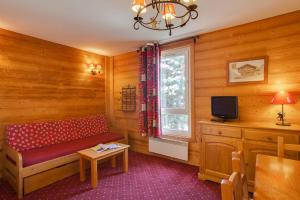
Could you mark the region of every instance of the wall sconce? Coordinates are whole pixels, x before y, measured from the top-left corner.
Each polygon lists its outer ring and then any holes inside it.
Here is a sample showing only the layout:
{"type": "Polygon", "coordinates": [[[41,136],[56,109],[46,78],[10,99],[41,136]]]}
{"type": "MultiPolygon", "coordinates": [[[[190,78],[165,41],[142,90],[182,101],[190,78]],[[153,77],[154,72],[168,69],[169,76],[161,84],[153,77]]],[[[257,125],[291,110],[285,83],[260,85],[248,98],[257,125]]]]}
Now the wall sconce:
{"type": "Polygon", "coordinates": [[[99,74],[103,74],[103,69],[102,65],[98,64],[94,64],[90,63],[92,64],[87,64],[88,69],[90,73],[94,76],[98,75],[99,74]]]}

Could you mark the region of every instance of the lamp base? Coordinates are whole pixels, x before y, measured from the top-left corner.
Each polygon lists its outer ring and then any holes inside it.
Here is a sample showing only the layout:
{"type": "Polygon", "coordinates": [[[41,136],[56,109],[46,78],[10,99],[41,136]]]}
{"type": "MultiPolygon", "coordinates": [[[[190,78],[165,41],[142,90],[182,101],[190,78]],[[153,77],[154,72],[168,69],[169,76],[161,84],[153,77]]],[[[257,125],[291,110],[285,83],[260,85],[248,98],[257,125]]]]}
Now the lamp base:
{"type": "Polygon", "coordinates": [[[291,126],[291,123],[281,122],[277,122],[276,125],[281,126],[291,126]]]}

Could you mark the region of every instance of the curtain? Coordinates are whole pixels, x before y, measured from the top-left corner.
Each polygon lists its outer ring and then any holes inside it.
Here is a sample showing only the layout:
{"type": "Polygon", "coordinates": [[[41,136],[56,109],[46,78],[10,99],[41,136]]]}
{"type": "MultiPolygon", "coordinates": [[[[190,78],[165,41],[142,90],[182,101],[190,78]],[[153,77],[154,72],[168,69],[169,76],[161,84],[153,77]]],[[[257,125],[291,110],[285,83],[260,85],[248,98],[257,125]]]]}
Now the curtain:
{"type": "Polygon", "coordinates": [[[140,103],[141,107],[140,110],[139,125],[139,129],[140,133],[144,136],[157,137],[161,137],[160,122],[159,117],[160,111],[158,90],[159,74],[160,53],[160,49],[158,44],[148,44],[140,49],[140,103]]]}

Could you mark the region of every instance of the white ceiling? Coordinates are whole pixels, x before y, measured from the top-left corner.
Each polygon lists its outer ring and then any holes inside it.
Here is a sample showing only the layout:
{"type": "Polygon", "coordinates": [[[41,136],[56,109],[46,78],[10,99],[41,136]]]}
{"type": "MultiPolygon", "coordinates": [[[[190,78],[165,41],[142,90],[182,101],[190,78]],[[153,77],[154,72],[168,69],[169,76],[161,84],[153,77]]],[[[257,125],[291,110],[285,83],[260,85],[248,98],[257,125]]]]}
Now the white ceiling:
{"type": "Polygon", "coordinates": [[[198,5],[199,17],[183,28],[174,31],[172,37],[168,37],[168,32],[153,31],[142,28],[136,32],[133,28],[133,19],[134,15],[131,9],[132,0],[0,0],[0,28],[6,29],[47,40],[105,55],[114,55],[134,50],[145,43],[151,41],[157,41],[164,42],[214,30],[241,24],[290,12],[300,10],[300,0],[197,0],[198,5]]]}

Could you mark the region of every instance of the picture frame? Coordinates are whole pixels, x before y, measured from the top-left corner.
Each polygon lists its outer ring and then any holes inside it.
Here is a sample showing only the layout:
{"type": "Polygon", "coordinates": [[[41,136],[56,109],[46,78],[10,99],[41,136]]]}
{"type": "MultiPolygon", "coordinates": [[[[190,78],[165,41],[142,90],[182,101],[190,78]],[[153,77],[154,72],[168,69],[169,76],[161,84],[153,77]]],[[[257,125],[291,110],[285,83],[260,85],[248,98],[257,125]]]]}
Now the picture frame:
{"type": "Polygon", "coordinates": [[[228,85],[246,84],[263,83],[267,83],[268,81],[268,58],[267,56],[263,56],[261,57],[257,57],[245,59],[234,60],[228,61],[227,66],[227,81],[228,85]]]}

